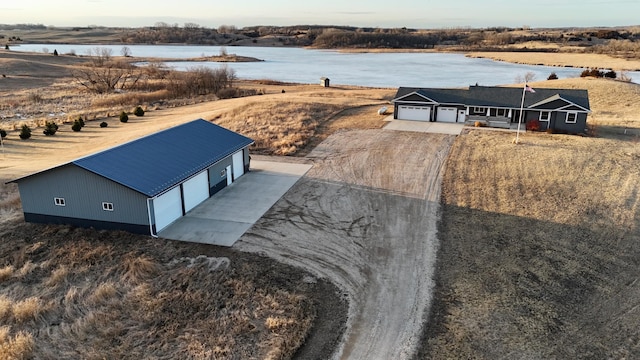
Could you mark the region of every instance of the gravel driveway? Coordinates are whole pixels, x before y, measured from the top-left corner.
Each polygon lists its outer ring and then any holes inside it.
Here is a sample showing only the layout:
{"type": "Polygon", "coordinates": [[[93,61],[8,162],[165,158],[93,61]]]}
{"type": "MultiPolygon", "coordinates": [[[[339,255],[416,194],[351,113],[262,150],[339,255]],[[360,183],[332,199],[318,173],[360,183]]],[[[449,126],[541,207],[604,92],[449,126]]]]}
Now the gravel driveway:
{"type": "Polygon", "coordinates": [[[415,352],[430,301],[438,240],[436,236],[442,166],[455,137],[447,135],[378,130],[360,130],[336,133],[319,145],[308,157],[315,166],[269,210],[235,245],[238,250],[262,253],[333,281],[349,299],[349,316],[343,340],[334,353],[335,359],[408,359],[415,352]]]}

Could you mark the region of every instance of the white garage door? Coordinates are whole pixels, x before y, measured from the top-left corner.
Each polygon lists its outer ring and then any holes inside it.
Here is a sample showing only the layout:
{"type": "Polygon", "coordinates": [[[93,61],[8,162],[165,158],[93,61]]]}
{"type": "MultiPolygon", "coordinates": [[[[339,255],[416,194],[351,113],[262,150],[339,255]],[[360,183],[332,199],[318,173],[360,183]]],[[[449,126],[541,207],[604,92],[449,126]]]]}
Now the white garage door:
{"type": "Polygon", "coordinates": [[[437,110],[437,114],[436,121],[441,122],[456,122],[457,120],[457,108],[456,108],[439,107],[437,110]]]}
{"type": "Polygon", "coordinates": [[[234,180],[237,179],[244,174],[244,157],[243,152],[242,150],[232,155],[233,171],[233,176],[234,180]]]}
{"type": "Polygon", "coordinates": [[[184,205],[185,213],[189,211],[209,197],[209,190],[208,171],[206,170],[199,174],[183,183],[183,189],[184,205]]]}
{"type": "Polygon", "coordinates": [[[431,107],[423,106],[416,106],[398,105],[398,114],[397,118],[403,120],[429,121],[430,119],[431,107]]]}
{"type": "Polygon", "coordinates": [[[171,190],[155,199],[154,198],[153,204],[156,228],[156,232],[158,232],[174,221],[182,216],[182,204],[180,187],[178,186],[171,190]]]}

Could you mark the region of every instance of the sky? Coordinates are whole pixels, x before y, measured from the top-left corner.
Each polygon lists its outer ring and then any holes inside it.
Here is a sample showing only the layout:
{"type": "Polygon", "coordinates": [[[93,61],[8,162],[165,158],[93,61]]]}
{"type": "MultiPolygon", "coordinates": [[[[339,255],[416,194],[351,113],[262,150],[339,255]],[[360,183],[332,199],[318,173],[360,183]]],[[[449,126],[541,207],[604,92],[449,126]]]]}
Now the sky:
{"type": "Polygon", "coordinates": [[[94,25],[112,27],[132,27],[151,26],[159,22],[174,24],[195,23],[205,27],[215,28],[221,25],[233,25],[239,28],[254,25],[348,25],[360,27],[404,27],[426,29],[435,28],[482,27],[504,26],[513,27],[529,26],[533,28],[550,27],[576,27],[640,25],[640,0],[407,0],[401,1],[383,0],[320,0],[310,1],[296,0],[180,0],[176,1],[156,0],[3,0],[0,4],[0,24],[40,24],[57,27],[94,25]]]}

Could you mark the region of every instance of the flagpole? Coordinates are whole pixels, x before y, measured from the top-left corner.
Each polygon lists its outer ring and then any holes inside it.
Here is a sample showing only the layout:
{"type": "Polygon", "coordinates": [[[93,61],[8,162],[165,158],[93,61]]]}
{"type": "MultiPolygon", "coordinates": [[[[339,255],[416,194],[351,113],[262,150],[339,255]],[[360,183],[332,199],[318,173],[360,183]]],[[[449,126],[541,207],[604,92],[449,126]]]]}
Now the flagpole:
{"type": "Polygon", "coordinates": [[[524,101],[527,85],[526,81],[523,88],[522,95],[521,104],[519,117],[517,130],[517,134],[515,142],[517,145],[519,141],[519,136],[521,125],[522,120],[523,116],[523,111],[524,101]]]}

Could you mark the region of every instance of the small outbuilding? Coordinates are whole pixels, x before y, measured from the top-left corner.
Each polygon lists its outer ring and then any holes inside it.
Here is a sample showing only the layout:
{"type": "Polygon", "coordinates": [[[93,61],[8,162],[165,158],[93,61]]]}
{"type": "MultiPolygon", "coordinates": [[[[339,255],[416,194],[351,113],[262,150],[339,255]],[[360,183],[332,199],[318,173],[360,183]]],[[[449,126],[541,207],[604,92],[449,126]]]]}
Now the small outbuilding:
{"type": "Polygon", "coordinates": [[[326,77],[321,77],[320,80],[320,85],[324,87],[330,87],[330,79],[326,77]]]}
{"type": "Polygon", "coordinates": [[[199,119],[37,173],[11,181],[18,184],[25,221],[37,223],[69,224],[77,226],[112,230],[116,229],[155,236],[158,232],[237,179],[249,170],[249,158],[248,147],[253,144],[253,140],[207,121],[199,119]]]}

